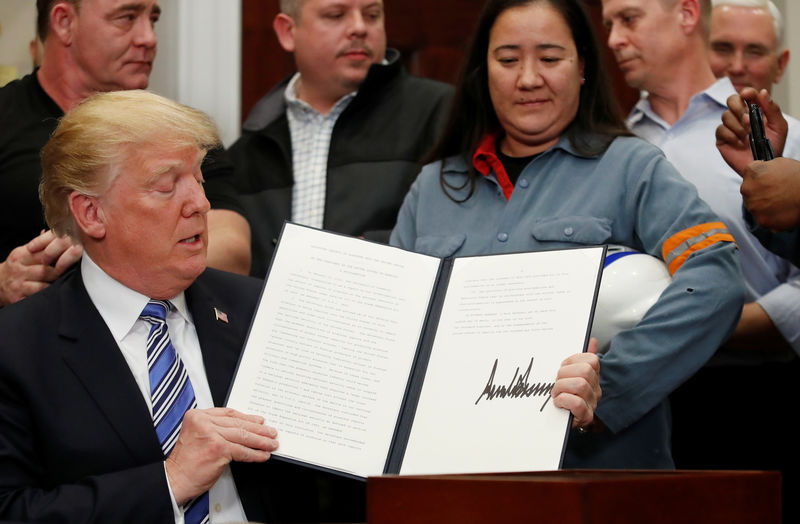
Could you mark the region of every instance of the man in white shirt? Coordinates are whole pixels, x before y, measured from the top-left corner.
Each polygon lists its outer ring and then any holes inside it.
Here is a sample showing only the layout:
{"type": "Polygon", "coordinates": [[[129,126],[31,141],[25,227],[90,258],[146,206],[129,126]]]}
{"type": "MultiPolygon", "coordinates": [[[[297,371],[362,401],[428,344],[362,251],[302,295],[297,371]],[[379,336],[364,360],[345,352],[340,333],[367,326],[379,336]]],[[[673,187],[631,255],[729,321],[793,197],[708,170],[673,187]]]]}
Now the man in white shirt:
{"type": "MultiPolygon", "coordinates": [[[[627,120],[633,132],[660,147],[682,175],[696,185],[699,193],[732,232],[740,250],[740,258],[747,293],[741,319],[732,337],[699,373],[673,394],[673,453],[677,468],[739,468],[780,469],[790,461],[783,454],[792,450],[782,449],[784,430],[774,423],[784,412],[779,402],[766,401],[752,391],[770,391],[770,398],[786,398],[773,388],[783,387],[782,378],[797,373],[797,354],[800,350],[800,272],[787,261],[766,250],[750,232],[742,215],[741,177],[728,166],[716,148],[715,132],[729,96],[736,92],[729,78],[715,78],[708,60],[708,28],[711,11],[711,0],[603,0],[603,18],[608,31],[608,43],[629,85],[645,92],[627,120]],[[735,420],[736,430],[720,433],[719,429],[730,425],[735,420]]],[[[713,317],[699,321],[714,322],[713,317]]]]}
{"type": "MultiPolygon", "coordinates": [[[[728,76],[739,93],[746,87],[751,87],[759,91],[765,88],[770,94],[774,85],[780,82],[788,64],[790,55],[783,42],[784,36],[784,23],[782,15],[775,4],[770,0],[712,0],[713,6],[711,20],[709,54],[712,70],[717,78],[728,76]]],[[[789,127],[784,156],[792,158],[800,158],[800,121],[788,115],[784,115],[789,127]]]]}

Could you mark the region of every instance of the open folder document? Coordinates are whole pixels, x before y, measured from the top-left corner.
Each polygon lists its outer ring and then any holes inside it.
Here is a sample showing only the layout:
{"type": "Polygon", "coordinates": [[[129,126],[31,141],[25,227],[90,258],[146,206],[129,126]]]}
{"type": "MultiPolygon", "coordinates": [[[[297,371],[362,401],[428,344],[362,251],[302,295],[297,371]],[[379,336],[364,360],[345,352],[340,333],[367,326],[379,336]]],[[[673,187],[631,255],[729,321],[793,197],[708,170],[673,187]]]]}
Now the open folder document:
{"type": "Polygon", "coordinates": [[[568,356],[586,349],[605,247],[600,247],[442,259],[289,223],[284,226],[226,405],[241,411],[262,415],[278,432],[278,457],[358,477],[391,473],[412,474],[544,470],[559,469],[570,422],[570,412],[554,407],[550,395],[560,364],[568,356]]]}

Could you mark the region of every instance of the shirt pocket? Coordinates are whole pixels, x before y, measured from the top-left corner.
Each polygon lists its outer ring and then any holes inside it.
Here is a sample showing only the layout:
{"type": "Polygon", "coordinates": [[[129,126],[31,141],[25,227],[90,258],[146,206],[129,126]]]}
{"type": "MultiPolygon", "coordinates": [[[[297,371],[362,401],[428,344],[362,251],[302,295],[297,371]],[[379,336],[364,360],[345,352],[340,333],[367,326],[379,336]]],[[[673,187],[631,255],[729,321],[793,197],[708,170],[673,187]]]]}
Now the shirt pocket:
{"type": "Polygon", "coordinates": [[[464,243],[466,238],[466,234],[460,234],[436,236],[432,235],[422,236],[416,238],[414,246],[414,251],[420,253],[443,258],[454,255],[461,247],[464,243]]]}
{"type": "Polygon", "coordinates": [[[585,216],[567,216],[563,217],[544,218],[538,219],[532,224],[531,233],[533,238],[540,242],[560,242],[587,245],[599,245],[607,243],[612,234],[612,222],[609,218],[585,216]]]}

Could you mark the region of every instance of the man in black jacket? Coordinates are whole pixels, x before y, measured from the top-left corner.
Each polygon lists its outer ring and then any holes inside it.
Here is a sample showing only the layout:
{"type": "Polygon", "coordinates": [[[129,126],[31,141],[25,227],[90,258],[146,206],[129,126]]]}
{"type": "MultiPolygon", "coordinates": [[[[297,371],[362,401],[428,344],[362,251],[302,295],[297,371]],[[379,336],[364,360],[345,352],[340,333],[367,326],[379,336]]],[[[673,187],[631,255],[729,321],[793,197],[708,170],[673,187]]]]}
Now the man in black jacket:
{"type": "Polygon", "coordinates": [[[236,167],[236,190],[252,231],[252,275],[264,277],[284,220],[292,221],[380,241],[387,241],[402,200],[419,170],[421,160],[438,137],[452,93],[451,86],[405,73],[396,50],[386,48],[383,3],[379,0],[284,0],[273,25],[283,49],[294,54],[298,73],[280,83],[257,104],[245,122],[242,136],[228,151],[236,167]]]}

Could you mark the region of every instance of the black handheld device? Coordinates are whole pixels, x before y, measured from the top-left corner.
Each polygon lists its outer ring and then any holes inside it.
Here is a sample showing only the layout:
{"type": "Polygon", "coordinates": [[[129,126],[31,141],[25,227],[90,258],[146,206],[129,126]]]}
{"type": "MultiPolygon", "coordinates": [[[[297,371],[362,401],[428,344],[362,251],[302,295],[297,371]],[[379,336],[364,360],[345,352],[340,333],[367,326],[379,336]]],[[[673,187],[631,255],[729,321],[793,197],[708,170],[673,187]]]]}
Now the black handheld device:
{"type": "Polygon", "coordinates": [[[749,137],[750,145],[754,160],[762,160],[767,161],[774,159],[774,153],[770,141],[766,136],[762,113],[758,104],[749,104],[750,127],[751,129],[749,137]]]}

